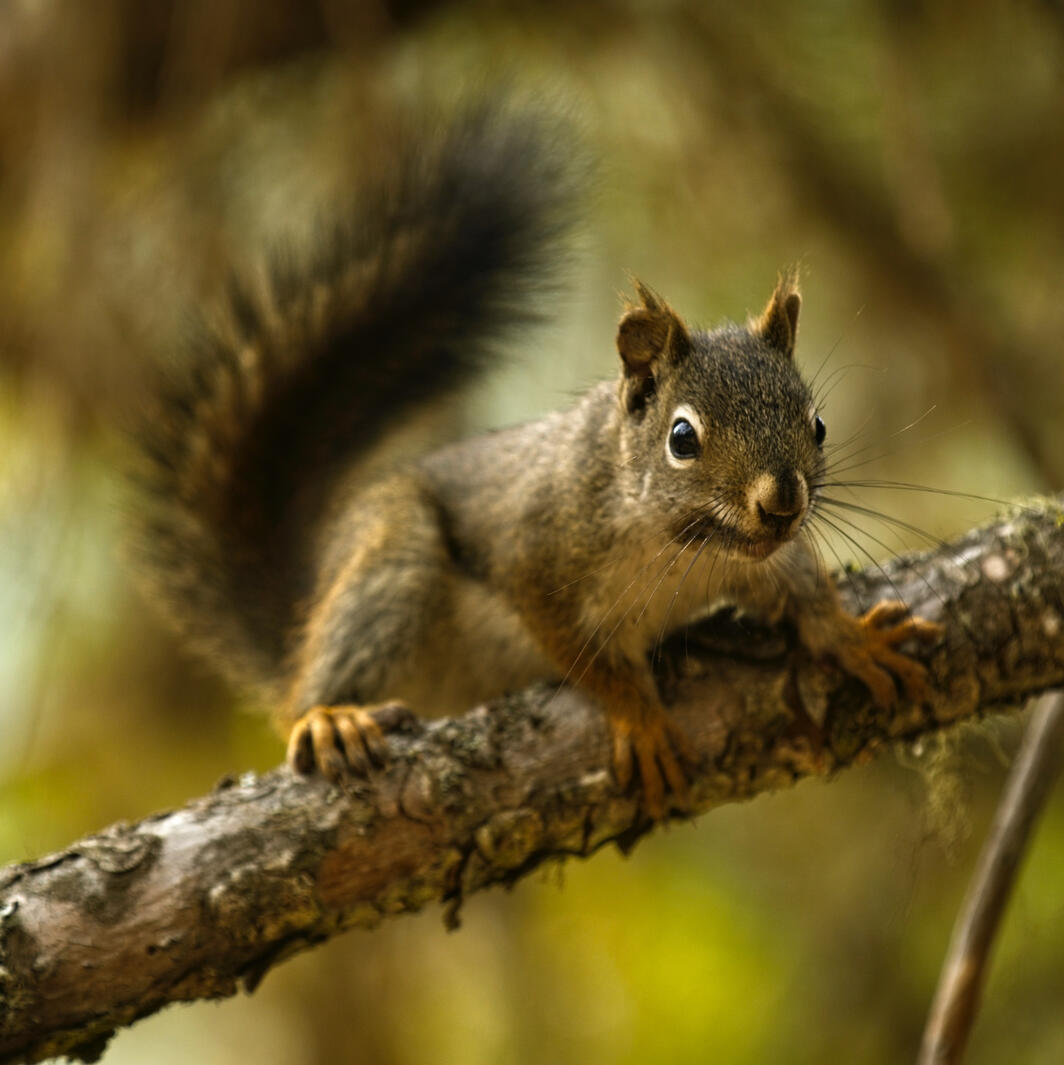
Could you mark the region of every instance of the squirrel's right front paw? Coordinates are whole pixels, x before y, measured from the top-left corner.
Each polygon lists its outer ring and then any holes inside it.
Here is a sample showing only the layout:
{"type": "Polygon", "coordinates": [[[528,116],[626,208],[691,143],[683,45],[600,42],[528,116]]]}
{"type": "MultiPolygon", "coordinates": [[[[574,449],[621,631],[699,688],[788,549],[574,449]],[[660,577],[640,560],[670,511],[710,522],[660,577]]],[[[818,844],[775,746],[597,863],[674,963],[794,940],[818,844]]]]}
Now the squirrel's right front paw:
{"type": "Polygon", "coordinates": [[[663,820],[667,812],[666,793],[671,792],[675,805],[684,810],[689,806],[688,781],[681,762],[691,762],[690,742],[684,733],[674,724],[665,711],[653,715],[632,717],[615,713],[610,715],[614,771],[622,789],[626,789],[632,780],[634,768],[638,770],[642,785],[646,812],[655,821],[663,820]]]}
{"type": "Polygon", "coordinates": [[[287,762],[297,773],[310,774],[318,771],[329,780],[337,781],[350,772],[364,777],[375,767],[383,766],[389,757],[382,727],[368,708],[351,705],[334,707],[320,706],[312,708],[295,722],[289,735],[287,750],[287,762]]]}

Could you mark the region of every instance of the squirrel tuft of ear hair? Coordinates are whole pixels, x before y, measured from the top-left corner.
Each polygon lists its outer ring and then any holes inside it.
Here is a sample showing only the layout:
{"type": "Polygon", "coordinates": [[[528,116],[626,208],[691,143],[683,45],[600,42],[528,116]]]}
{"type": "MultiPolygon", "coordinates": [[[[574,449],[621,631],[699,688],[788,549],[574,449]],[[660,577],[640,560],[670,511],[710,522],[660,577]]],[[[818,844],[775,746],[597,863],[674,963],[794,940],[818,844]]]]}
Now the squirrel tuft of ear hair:
{"type": "Polygon", "coordinates": [[[762,315],[750,324],[751,332],[758,337],[770,348],[789,358],[793,357],[796,342],[801,301],[798,285],[798,268],[792,267],[780,273],[776,287],[762,315]]]}
{"type": "Polygon", "coordinates": [[[637,279],[635,286],[640,303],[636,304],[629,302],[618,327],[617,346],[627,376],[644,379],[652,376],[660,363],[677,363],[690,352],[691,342],[687,328],[680,317],[655,293],[637,279]]]}

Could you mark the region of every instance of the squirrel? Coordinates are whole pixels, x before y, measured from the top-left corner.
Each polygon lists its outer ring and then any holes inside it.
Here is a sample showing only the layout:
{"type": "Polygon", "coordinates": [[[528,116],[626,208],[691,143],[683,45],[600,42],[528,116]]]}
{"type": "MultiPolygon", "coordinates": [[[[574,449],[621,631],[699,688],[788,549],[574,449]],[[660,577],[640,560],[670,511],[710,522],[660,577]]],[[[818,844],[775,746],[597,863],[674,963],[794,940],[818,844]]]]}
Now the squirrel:
{"type": "Polygon", "coordinates": [[[161,386],[140,439],[144,498],[137,542],[156,597],[193,644],[274,703],[292,768],[334,778],[370,772],[389,757],[378,710],[388,704],[447,715],[538,681],[569,681],[597,702],[607,717],[616,782],[627,789],[638,773],[646,813],[656,820],[687,803],[690,745],[663,705],[648,658],[665,631],[690,623],[723,597],[769,623],[787,618],[807,651],[860,679],[880,706],[928,696],[926,671],[898,645],[935,639],[940,629],[891,600],[858,617],[845,611],[806,534],[823,478],[825,425],[793,360],[801,299],[794,271],[783,272],[760,318],[707,331],[692,328],[661,298],[640,282],[617,327],[620,375],[593,387],[568,410],[441,448],[362,484],[356,467],[391,426],[471,380],[490,363],[500,338],[537,316],[575,212],[573,169],[550,121],[483,105],[437,131],[402,135],[378,157],[377,173],[360,189],[353,217],[304,264],[279,266],[261,292],[233,284],[226,320],[203,332],[174,377],[161,386]]]}

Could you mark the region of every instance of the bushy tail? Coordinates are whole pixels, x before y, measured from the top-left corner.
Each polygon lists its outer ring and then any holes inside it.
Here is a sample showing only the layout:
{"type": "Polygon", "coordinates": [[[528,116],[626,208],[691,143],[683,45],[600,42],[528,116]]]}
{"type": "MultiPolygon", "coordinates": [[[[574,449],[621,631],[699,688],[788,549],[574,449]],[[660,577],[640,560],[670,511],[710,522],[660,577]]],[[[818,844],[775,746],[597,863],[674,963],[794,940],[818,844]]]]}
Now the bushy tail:
{"type": "Polygon", "coordinates": [[[373,144],[373,175],[358,191],[352,215],[302,267],[286,263],[258,290],[234,286],[224,324],[201,332],[139,434],[144,490],[135,543],[156,598],[197,648],[215,658],[229,675],[270,688],[279,684],[300,607],[313,582],[309,550],[337,475],[387,428],[394,427],[419,404],[456,388],[480,370],[503,334],[537,316],[573,212],[574,172],[555,121],[487,106],[466,112],[441,131],[409,130],[387,146],[373,144]]]}

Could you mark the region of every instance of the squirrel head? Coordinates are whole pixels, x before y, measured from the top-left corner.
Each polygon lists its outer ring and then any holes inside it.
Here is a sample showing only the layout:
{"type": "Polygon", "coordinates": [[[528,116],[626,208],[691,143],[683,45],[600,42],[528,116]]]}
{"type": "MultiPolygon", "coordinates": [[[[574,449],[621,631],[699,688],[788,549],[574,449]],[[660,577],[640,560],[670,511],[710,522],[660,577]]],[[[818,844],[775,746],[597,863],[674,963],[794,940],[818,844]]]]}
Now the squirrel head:
{"type": "Polygon", "coordinates": [[[638,303],[629,304],[620,322],[617,339],[620,357],[621,451],[631,490],[648,520],[662,520],[662,528],[681,542],[697,538],[712,541],[731,554],[753,560],[766,558],[798,534],[809,513],[823,467],[824,424],[815,412],[811,391],[793,362],[801,298],[794,273],[782,275],[762,315],[745,326],[726,324],[710,332],[693,330],[656,294],[637,282],[638,303]]]}

